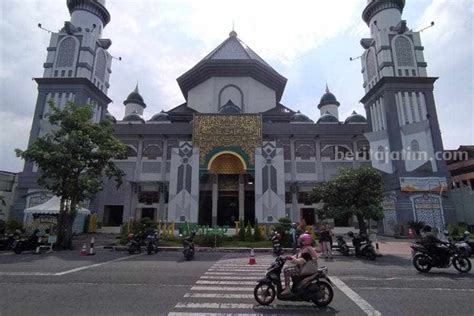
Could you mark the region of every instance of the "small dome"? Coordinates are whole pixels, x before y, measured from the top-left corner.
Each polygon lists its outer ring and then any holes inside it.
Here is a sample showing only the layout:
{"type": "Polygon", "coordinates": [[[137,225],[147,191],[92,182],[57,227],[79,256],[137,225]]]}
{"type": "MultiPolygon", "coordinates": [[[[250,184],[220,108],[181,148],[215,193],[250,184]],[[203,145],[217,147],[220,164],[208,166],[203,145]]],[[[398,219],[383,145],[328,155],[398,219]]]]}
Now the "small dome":
{"type": "Polygon", "coordinates": [[[105,113],[105,117],[111,119],[113,123],[116,123],[117,120],[116,119],[110,112],[106,111],[105,113]]]}
{"type": "Polygon", "coordinates": [[[291,122],[313,122],[313,121],[299,111],[297,111],[293,116],[291,122]]]}
{"type": "Polygon", "coordinates": [[[220,108],[219,113],[228,114],[242,113],[242,110],[230,100],[225,104],[225,105],[220,108]]]}
{"type": "Polygon", "coordinates": [[[334,104],[338,106],[341,104],[337,101],[337,100],[334,94],[330,92],[328,87],[326,84],[326,91],[321,98],[318,107],[319,110],[322,106],[330,104],[334,104]]]}
{"type": "Polygon", "coordinates": [[[133,92],[130,93],[127,98],[123,103],[125,105],[130,104],[128,103],[133,103],[141,105],[144,108],[146,108],[146,105],[143,98],[140,94],[138,90],[138,83],[137,85],[133,92]]]}
{"type": "Polygon", "coordinates": [[[322,123],[339,123],[338,119],[327,111],[318,119],[317,124],[322,123]]]}
{"type": "Polygon", "coordinates": [[[161,112],[154,115],[152,117],[149,121],[150,122],[161,122],[170,121],[169,116],[166,112],[162,111],[161,112]]]}
{"type": "Polygon", "coordinates": [[[145,123],[144,118],[143,120],[142,116],[135,112],[133,112],[130,114],[125,116],[122,121],[131,122],[138,122],[145,123]]]}
{"type": "Polygon", "coordinates": [[[346,119],[344,123],[346,124],[359,123],[367,123],[366,118],[359,114],[354,111],[353,111],[351,115],[348,117],[346,119]]]}

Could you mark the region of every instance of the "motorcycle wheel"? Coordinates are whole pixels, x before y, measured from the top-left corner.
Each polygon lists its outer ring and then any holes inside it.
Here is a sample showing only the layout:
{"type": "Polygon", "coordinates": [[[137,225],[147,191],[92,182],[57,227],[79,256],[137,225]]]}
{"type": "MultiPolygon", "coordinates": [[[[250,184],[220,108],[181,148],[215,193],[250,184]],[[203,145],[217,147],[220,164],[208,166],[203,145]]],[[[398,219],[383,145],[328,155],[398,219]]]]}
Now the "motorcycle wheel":
{"type": "Polygon", "coordinates": [[[17,246],[13,249],[15,254],[21,254],[22,251],[21,247],[17,246]]]}
{"type": "Polygon", "coordinates": [[[365,254],[368,259],[372,261],[375,261],[376,259],[376,254],[374,249],[367,249],[366,253],[365,254]]]}
{"type": "Polygon", "coordinates": [[[416,254],[413,259],[413,264],[414,266],[419,272],[426,273],[430,271],[432,267],[424,254],[416,254]]]}
{"type": "Polygon", "coordinates": [[[147,248],[147,254],[150,255],[153,253],[153,246],[151,245],[150,244],[147,248]]]}
{"type": "Polygon", "coordinates": [[[274,286],[272,284],[262,283],[258,283],[254,289],[254,297],[257,302],[261,305],[266,305],[264,306],[271,304],[274,300],[276,295],[276,291],[274,286]]]}
{"type": "Polygon", "coordinates": [[[332,302],[334,294],[334,292],[331,286],[331,285],[326,282],[319,282],[315,285],[317,285],[317,291],[316,296],[312,299],[313,303],[317,305],[319,307],[323,307],[328,305],[332,302]]]}
{"type": "Polygon", "coordinates": [[[345,256],[349,256],[349,249],[347,245],[342,245],[340,248],[341,253],[345,256]]]}
{"type": "Polygon", "coordinates": [[[456,270],[457,270],[462,273],[467,273],[471,270],[472,266],[470,260],[467,258],[463,256],[458,256],[453,259],[453,264],[456,270]]]}
{"type": "Polygon", "coordinates": [[[194,255],[193,252],[189,251],[188,251],[184,253],[184,256],[187,261],[188,261],[192,260],[194,255]]]}

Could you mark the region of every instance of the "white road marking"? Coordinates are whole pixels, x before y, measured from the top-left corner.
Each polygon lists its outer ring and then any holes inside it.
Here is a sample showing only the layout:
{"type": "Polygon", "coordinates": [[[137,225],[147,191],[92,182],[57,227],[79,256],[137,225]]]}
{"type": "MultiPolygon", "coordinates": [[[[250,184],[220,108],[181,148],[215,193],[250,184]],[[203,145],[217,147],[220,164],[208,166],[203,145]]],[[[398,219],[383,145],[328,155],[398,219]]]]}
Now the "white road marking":
{"type": "Polygon", "coordinates": [[[219,281],[203,280],[200,280],[196,281],[196,284],[204,285],[208,284],[206,285],[256,285],[256,281],[219,281]]]}
{"type": "MultiPolygon", "coordinates": [[[[261,314],[249,313],[231,313],[233,314],[225,313],[207,313],[207,311],[204,315],[207,316],[246,316],[255,315],[259,315],[261,314]]],[[[189,312],[171,312],[167,314],[169,315],[167,316],[194,316],[198,315],[199,316],[203,316],[202,312],[195,312],[197,313],[189,312]]],[[[277,314],[265,314],[265,316],[272,316],[277,314]]]]}
{"type": "Polygon", "coordinates": [[[219,291],[217,292],[226,291],[235,291],[239,292],[244,291],[248,291],[252,292],[254,291],[254,287],[238,287],[218,286],[193,286],[192,288],[191,286],[191,291],[219,291]]]}
{"type": "Polygon", "coordinates": [[[201,276],[200,279],[209,279],[234,280],[253,280],[257,281],[258,279],[258,277],[250,276],[221,276],[223,275],[218,276],[214,276],[204,275],[205,276],[201,276]]]}
{"type": "Polygon", "coordinates": [[[381,315],[381,313],[375,309],[366,301],[363,298],[350,288],[342,281],[337,277],[332,276],[331,279],[334,284],[347,296],[353,301],[368,315],[373,316],[377,316],[381,315]]]}
{"type": "Polygon", "coordinates": [[[208,271],[223,272],[229,271],[229,270],[233,272],[242,272],[246,273],[251,272],[266,272],[266,269],[231,269],[213,268],[209,268],[208,271]]]}
{"type": "Polygon", "coordinates": [[[4,275],[5,276],[54,276],[55,274],[55,273],[37,272],[0,272],[0,276],[4,275]]]}
{"type": "Polygon", "coordinates": [[[184,308],[195,309],[199,308],[212,309],[252,309],[254,306],[254,304],[234,303],[182,303],[180,302],[176,304],[175,308],[184,308]]]}
{"type": "Polygon", "coordinates": [[[364,290],[389,290],[393,291],[400,290],[407,290],[426,291],[424,290],[433,291],[457,291],[474,292],[474,289],[456,288],[418,288],[398,287],[352,287],[353,289],[364,290]]]}
{"type": "MultiPolygon", "coordinates": [[[[209,271],[211,272],[206,272],[203,274],[208,275],[241,275],[244,273],[232,272],[219,272],[209,271]]],[[[266,274],[260,272],[256,272],[254,273],[245,273],[245,275],[250,276],[261,276],[266,274]]]]}
{"type": "Polygon", "coordinates": [[[353,276],[339,276],[340,279],[348,280],[369,281],[393,281],[397,280],[410,281],[451,281],[455,282],[464,281],[472,281],[473,279],[468,277],[462,278],[458,277],[454,278],[446,277],[410,277],[375,277],[353,276]]]}
{"type": "Polygon", "coordinates": [[[142,255],[143,254],[136,254],[138,255],[133,255],[125,257],[115,259],[103,262],[90,265],[86,266],[79,267],[74,269],[68,270],[53,274],[56,276],[60,276],[76,272],[92,268],[100,266],[107,264],[121,261],[126,260],[142,255]]]}
{"type": "Polygon", "coordinates": [[[214,298],[235,299],[252,299],[255,297],[251,294],[240,294],[220,293],[187,293],[183,296],[185,297],[204,298],[214,298]]]}

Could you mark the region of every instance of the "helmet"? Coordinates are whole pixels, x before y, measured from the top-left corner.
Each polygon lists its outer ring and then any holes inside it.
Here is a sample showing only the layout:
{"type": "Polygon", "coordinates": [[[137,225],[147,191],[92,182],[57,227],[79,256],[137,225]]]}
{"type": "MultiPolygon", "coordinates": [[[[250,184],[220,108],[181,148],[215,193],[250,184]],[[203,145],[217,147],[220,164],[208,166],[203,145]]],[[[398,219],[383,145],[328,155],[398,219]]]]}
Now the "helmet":
{"type": "Polygon", "coordinates": [[[296,223],[292,223],[291,226],[293,228],[297,228],[297,224],[296,223]]]}
{"type": "Polygon", "coordinates": [[[312,243],[312,238],[310,234],[304,233],[299,238],[300,243],[301,241],[302,246],[310,246],[312,243]]]}
{"type": "Polygon", "coordinates": [[[346,234],[350,237],[353,238],[354,237],[354,233],[351,231],[350,231],[346,234]]]}
{"type": "Polygon", "coordinates": [[[465,238],[466,237],[470,235],[470,232],[469,231],[465,231],[464,234],[465,238]]]}
{"type": "Polygon", "coordinates": [[[431,232],[432,230],[431,226],[427,225],[426,224],[423,228],[423,232],[431,232]]]}

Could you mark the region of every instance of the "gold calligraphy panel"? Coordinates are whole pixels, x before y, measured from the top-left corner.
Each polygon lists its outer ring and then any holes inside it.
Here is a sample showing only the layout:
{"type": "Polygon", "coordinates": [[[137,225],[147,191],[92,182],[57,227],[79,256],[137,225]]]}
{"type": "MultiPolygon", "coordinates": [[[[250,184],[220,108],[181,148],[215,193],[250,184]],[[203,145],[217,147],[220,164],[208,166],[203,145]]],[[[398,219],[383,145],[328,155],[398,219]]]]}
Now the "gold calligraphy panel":
{"type": "Polygon", "coordinates": [[[194,114],[193,139],[193,146],[198,147],[200,154],[200,166],[206,165],[206,157],[217,147],[229,148],[236,147],[241,149],[247,157],[251,165],[255,164],[254,152],[256,147],[260,147],[262,143],[262,122],[260,114],[240,114],[236,115],[222,114],[194,114]]]}

